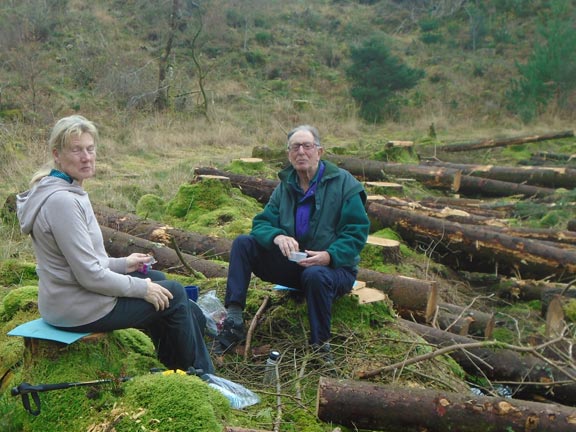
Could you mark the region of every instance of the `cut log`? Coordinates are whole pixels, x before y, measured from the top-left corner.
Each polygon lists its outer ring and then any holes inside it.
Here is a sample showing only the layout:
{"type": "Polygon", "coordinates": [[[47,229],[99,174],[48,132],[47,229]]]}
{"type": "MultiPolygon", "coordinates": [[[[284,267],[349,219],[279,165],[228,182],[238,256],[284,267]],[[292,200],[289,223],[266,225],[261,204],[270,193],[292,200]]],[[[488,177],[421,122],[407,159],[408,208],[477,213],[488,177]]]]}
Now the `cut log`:
{"type": "Polygon", "coordinates": [[[404,177],[413,178],[430,188],[446,190],[450,190],[455,192],[459,190],[461,173],[457,170],[433,167],[396,163],[389,163],[371,160],[335,155],[326,155],[325,158],[350,172],[351,174],[369,181],[384,181],[388,180],[390,176],[395,177],[404,177]]]}
{"type": "Polygon", "coordinates": [[[443,330],[463,336],[467,336],[469,334],[469,330],[470,326],[474,319],[468,316],[461,316],[439,309],[439,312],[437,318],[438,327],[443,330]]]}
{"type": "Polygon", "coordinates": [[[195,168],[195,175],[214,175],[223,176],[229,178],[232,185],[242,190],[243,193],[255,199],[259,202],[263,204],[267,203],[274,189],[278,184],[279,180],[272,180],[256,177],[236,174],[208,167],[195,168]]]}
{"type": "Polygon", "coordinates": [[[526,277],[544,278],[553,275],[560,276],[565,272],[576,273],[576,251],[557,248],[534,240],[514,237],[499,233],[487,228],[461,224],[440,220],[369,202],[367,206],[368,215],[382,227],[394,227],[404,240],[415,245],[424,241],[428,246],[432,241],[437,243],[438,260],[455,268],[467,270],[466,266],[472,266],[474,271],[482,269],[489,274],[496,269],[503,274],[514,274],[518,272],[526,277]]]}
{"type": "Polygon", "coordinates": [[[524,301],[524,302],[543,299],[546,291],[555,289],[557,294],[567,285],[554,282],[548,282],[544,280],[521,279],[511,278],[501,278],[503,279],[493,286],[492,290],[496,293],[498,297],[505,299],[508,301],[524,301]]]}
{"type": "Polygon", "coordinates": [[[552,188],[547,188],[525,184],[522,184],[471,176],[467,175],[462,175],[460,181],[460,186],[457,191],[462,194],[467,194],[470,196],[502,197],[518,195],[526,197],[544,197],[554,195],[556,191],[552,188]]]}
{"type": "Polygon", "coordinates": [[[412,141],[393,140],[389,140],[386,144],[387,149],[388,148],[405,148],[412,149],[414,145],[414,142],[412,141]]]}
{"type": "Polygon", "coordinates": [[[364,182],[367,189],[376,194],[384,194],[391,191],[394,192],[398,192],[403,190],[403,185],[398,183],[393,182],[373,181],[364,182]]]}
{"type": "MultiPolygon", "coordinates": [[[[127,256],[134,252],[145,253],[149,253],[155,256],[157,263],[153,266],[159,270],[166,270],[171,272],[189,275],[189,271],[179,258],[175,250],[161,244],[153,242],[124,233],[112,229],[101,225],[102,232],[107,253],[111,256],[116,257],[127,256]]],[[[186,254],[182,254],[187,266],[209,278],[216,277],[226,277],[227,273],[227,267],[214,261],[207,260],[186,254]]]]}
{"type": "Polygon", "coordinates": [[[576,232],[576,219],[572,219],[567,222],[567,230],[571,232],[576,232]]]}
{"type": "Polygon", "coordinates": [[[495,431],[574,431],[576,427],[576,412],[574,408],[560,405],[517,400],[508,398],[481,396],[429,389],[401,387],[349,380],[338,380],[321,376],[318,386],[316,408],[316,414],[320,420],[339,424],[354,429],[378,430],[390,432],[443,432],[452,430],[460,432],[495,431]]]}
{"type": "Polygon", "coordinates": [[[437,150],[448,152],[457,152],[474,150],[515,145],[557,139],[572,137],[574,136],[574,132],[570,130],[568,131],[555,132],[544,134],[538,134],[504,138],[490,138],[450,144],[437,147],[437,150]]]}
{"type": "Polygon", "coordinates": [[[541,167],[525,166],[521,167],[450,163],[436,160],[421,161],[421,165],[450,168],[460,170],[465,175],[497,180],[514,183],[520,183],[551,188],[561,188],[572,189],[576,187],[576,169],[560,167],[541,167]]]}
{"type": "MultiPolygon", "coordinates": [[[[488,313],[469,308],[447,303],[439,303],[438,306],[439,314],[445,312],[455,317],[471,318],[470,319],[468,334],[491,340],[495,324],[495,318],[493,313],[488,313]]],[[[445,330],[445,328],[439,327],[441,328],[445,330]]]]}
{"type": "Polygon", "coordinates": [[[381,248],[383,260],[384,263],[395,264],[399,264],[401,261],[400,242],[396,240],[388,239],[383,238],[374,236],[368,236],[367,243],[368,244],[377,246],[381,248]]]}
{"type": "Polygon", "coordinates": [[[565,316],[563,307],[563,303],[560,295],[555,295],[550,301],[547,308],[546,315],[546,329],[545,334],[547,338],[554,338],[560,336],[563,332],[566,326],[565,316]]]}
{"type": "Polygon", "coordinates": [[[532,157],[538,159],[548,160],[563,161],[567,161],[576,160],[576,154],[568,154],[556,153],[544,151],[540,151],[533,154],[532,153],[532,157]]]}
{"type": "MultiPolygon", "coordinates": [[[[473,348],[465,351],[459,350],[453,351],[449,354],[464,370],[472,375],[483,377],[491,381],[503,382],[514,386],[515,397],[522,399],[531,399],[535,396],[542,397],[565,405],[576,406],[576,381],[570,377],[576,375],[576,369],[572,368],[558,369],[530,354],[521,355],[517,352],[507,349],[473,348]],[[572,375],[567,375],[568,371],[572,375]]],[[[441,347],[478,342],[471,338],[458,335],[406,320],[399,319],[400,323],[420,336],[430,343],[441,347]]]]}
{"type": "Polygon", "coordinates": [[[116,210],[105,206],[95,205],[94,210],[97,220],[100,226],[104,226],[153,242],[160,243],[173,248],[173,241],[183,253],[200,256],[206,258],[218,258],[228,262],[230,249],[232,244],[231,240],[208,236],[174,228],[156,221],[140,218],[132,213],[122,212],[116,210]]]}
{"type": "MultiPolygon", "coordinates": [[[[507,222],[499,219],[492,215],[488,216],[473,214],[479,211],[473,208],[466,208],[462,205],[459,209],[443,206],[439,206],[429,207],[419,202],[401,199],[397,197],[389,197],[381,195],[368,195],[367,200],[371,202],[375,202],[379,204],[402,209],[432,217],[466,224],[479,225],[502,226],[506,226],[507,222]]],[[[483,211],[479,213],[487,213],[483,211]]]]}
{"type": "Polygon", "coordinates": [[[438,300],[438,287],[436,281],[429,281],[397,275],[390,275],[366,269],[359,269],[358,278],[366,282],[371,287],[376,288],[387,294],[393,303],[395,308],[399,315],[405,318],[417,320],[419,322],[430,322],[435,313],[438,300]]]}
{"type": "Polygon", "coordinates": [[[554,298],[559,298],[561,306],[567,305],[571,300],[576,301],[576,288],[569,288],[574,284],[568,284],[562,288],[555,288],[546,290],[542,292],[541,300],[542,306],[541,312],[543,317],[547,317],[547,312],[549,305],[554,298]]]}
{"type": "Polygon", "coordinates": [[[228,177],[221,175],[201,174],[203,175],[197,175],[193,180],[193,182],[200,182],[210,180],[215,180],[219,181],[223,183],[230,183],[230,179],[228,177]]]}
{"type": "Polygon", "coordinates": [[[429,188],[449,190],[474,196],[487,196],[502,197],[514,195],[521,195],[531,197],[549,196],[555,193],[554,189],[481,178],[462,175],[462,171],[450,168],[382,162],[335,155],[327,155],[326,159],[335,163],[357,177],[372,181],[381,180],[387,180],[389,176],[413,177],[429,188]]]}

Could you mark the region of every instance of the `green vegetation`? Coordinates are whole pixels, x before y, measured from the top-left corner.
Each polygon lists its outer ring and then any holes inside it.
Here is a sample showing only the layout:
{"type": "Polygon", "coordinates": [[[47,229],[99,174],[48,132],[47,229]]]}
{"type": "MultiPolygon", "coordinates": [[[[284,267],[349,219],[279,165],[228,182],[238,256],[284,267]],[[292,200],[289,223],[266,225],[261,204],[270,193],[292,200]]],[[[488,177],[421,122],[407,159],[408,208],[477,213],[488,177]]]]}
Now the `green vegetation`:
{"type": "Polygon", "coordinates": [[[398,119],[399,111],[402,104],[399,92],[413,88],[424,75],[424,71],[408,67],[397,58],[391,54],[385,42],[382,38],[375,37],[363,43],[361,47],[354,47],[350,50],[352,63],[347,70],[347,74],[353,84],[351,95],[360,104],[360,116],[368,122],[381,122],[387,119],[398,119]]]}
{"type": "Polygon", "coordinates": [[[543,22],[539,24],[539,31],[542,42],[536,44],[527,63],[517,65],[521,77],[512,81],[512,88],[510,92],[512,110],[520,115],[524,121],[528,122],[533,120],[536,116],[547,108],[553,98],[560,107],[567,107],[576,85],[574,78],[576,74],[576,34],[573,28],[573,18],[570,12],[570,2],[563,0],[551,2],[551,12],[544,14],[543,22]]]}
{"type": "MultiPolygon", "coordinates": [[[[94,346],[73,346],[54,361],[28,358],[21,338],[5,336],[14,326],[37,317],[37,279],[30,239],[21,235],[14,214],[14,194],[26,190],[31,175],[49,156],[46,151],[46,137],[55,119],[77,112],[97,122],[101,133],[96,176],[85,184],[93,202],[195,232],[230,238],[247,231],[261,205],[220,181],[195,180],[194,168],[208,166],[273,179],[286,161],[285,132],[295,125],[309,122],[319,128],[327,152],[401,163],[416,163],[423,158],[449,157],[435,152],[444,143],[480,137],[513,136],[573,128],[574,34],[567,31],[575,20],[576,7],[566,0],[494,0],[467,2],[401,2],[390,0],[279,1],[271,0],[168,2],[101,0],[24,1],[6,0],[0,7],[0,195],[2,209],[0,261],[0,371],[1,375],[0,429],[8,432],[66,430],[189,430],[216,430],[224,424],[272,430],[277,406],[275,390],[263,386],[260,374],[269,349],[281,349],[282,431],[327,432],[335,428],[319,421],[309,407],[315,404],[318,376],[328,373],[307,350],[307,317],[303,301],[258,280],[252,280],[245,316],[251,320],[267,297],[271,303],[256,327],[249,356],[234,352],[217,365],[218,374],[255,390],[263,402],[243,411],[230,411],[221,398],[192,376],[150,374],[149,367],[158,366],[149,337],[135,329],[114,333],[94,346]],[[72,389],[40,395],[44,412],[36,419],[24,412],[20,399],[9,396],[9,388],[27,380],[33,384],[115,378],[128,374],[134,379],[95,389],[72,389]],[[412,140],[415,152],[383,148],[389,140],[412,140]],[[262,164],[246,164],[237,159],[257,156],[258,147],[271,150],[262,164]],[[170,22],[173,4],[180,5],[177,26],[170,22]],[[156,96],[165,90],[162,110],[156,96]]],[[[411,356],[432,351],[432,347],[402,328],[389,301],[360,305],[353,294],[334,304],[333,346],[339,377],[354,378],[358,372],[399,362],[411,356]]],[[[365,248],[361,266],[395,274],[437,281],[442,300],[501,308],[494,334],[498,341],[523,344],[525,334],[543,334],[536,304],[516,305],[494,300],[491,293],[484,296],[449,269],[430,260],[431,249],[412,250],[401,243],[401,265],[384,264],[376,247],[365,248]]],[[[373,378],[377,382],[469,392],[462,370],[448,357],[439,357],[373,378]]],[[[574,191],[559,191],[552,205],[526,200],[515,207],[514,224],[562,229],[573,214],[574,191]]],[[[573,154],[574,138],[456,154],[456,161],[491,164],[518,163],[539,150],[573,154]]],[[[214,289],[223,298],[226,280],[195,275],[170,274],[183,284],[199,284],[202,294],[214,289]]],[[[409,181],[396,196],[417,199],[441,194],[409,181]]],[[[401,240],[392,230],[372,225],[376,235],[401,240]]],[[[565,308],[570,320],[574,315],[573,301],[565,308]]]]}

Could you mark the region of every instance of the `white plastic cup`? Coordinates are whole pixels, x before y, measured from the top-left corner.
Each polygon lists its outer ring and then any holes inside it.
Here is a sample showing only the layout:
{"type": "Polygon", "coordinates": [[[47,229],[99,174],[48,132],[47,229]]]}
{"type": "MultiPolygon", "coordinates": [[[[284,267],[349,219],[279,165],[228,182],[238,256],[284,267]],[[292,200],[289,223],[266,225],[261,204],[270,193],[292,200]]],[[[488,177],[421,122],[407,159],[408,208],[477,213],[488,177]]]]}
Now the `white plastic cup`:
{"type": "Polygon", "coordinates": [[[289,257],[289,260],[294,262],[298,262],[306,258],[307,258],[307,254],[305,252],[301,252],[295,251],[293,253],[292,251],[289,257]]]}

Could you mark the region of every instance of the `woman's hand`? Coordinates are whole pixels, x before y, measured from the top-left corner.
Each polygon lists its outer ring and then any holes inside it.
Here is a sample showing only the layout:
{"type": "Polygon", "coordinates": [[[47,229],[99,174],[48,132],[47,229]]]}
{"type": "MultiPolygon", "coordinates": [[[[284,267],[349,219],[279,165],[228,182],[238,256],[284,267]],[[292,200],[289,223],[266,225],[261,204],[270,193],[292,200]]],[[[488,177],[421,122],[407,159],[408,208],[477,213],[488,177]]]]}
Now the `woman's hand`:
{"type": "Polygon", "coordinates": [[[162,311],[169,307],[169,302],[173,297],[172,293],[167,289],[158,284],[153,282],[149,279],[146,279],[147,283],[147,291],[146,295],[144,299],[155,307],[156,311],[162,311]]]}
{"type": "Polygon", "coordinates": [[[148,263],[154,259],[154,257],[150,255],[141,253],[133,253],[126,258],[126,269],[127,273],[130,273],[139,270],[143,264],[148,263]]]}

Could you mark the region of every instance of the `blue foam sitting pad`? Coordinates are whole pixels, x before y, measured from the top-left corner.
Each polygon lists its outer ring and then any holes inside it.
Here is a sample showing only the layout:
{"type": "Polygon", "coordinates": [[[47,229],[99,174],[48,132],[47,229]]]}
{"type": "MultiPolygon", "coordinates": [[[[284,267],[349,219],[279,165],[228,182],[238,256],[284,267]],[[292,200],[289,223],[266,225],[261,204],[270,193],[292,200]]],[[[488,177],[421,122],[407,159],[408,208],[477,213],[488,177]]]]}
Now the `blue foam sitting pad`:
{"type": "Polygon", "coordinates": [[[7,333],[9,336],[19,336],[56,341],[61,343],[70,344],[92,333],[81,333],[64,331],[50,325],[40,318],[20,325],[7,333]]]}
{"type": "MultiPolygon", "coordinates": [[[[280,291],[301,291],[299,290],[294,288],[281,285],[276,285],[272,288],[275,290],[280,291]]],[[[355,280],[354,287],[356,287],[357,283],[355,280]]]]}
{"type": "Polygon", "coordinates": [[[272,288],[275,290],[280,291],[300,291],[294,288],[288,287],[281,285],[276,285],[272,288]]]}

